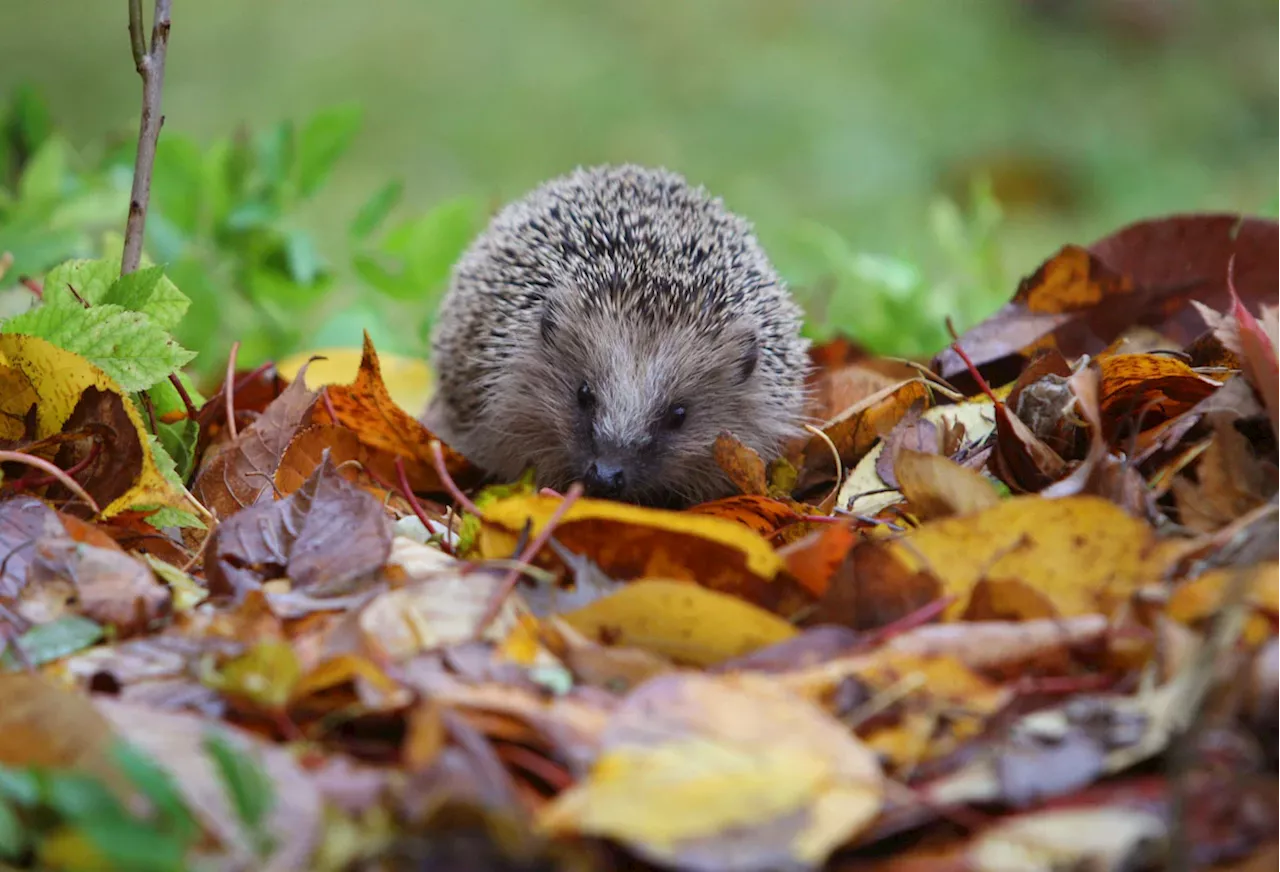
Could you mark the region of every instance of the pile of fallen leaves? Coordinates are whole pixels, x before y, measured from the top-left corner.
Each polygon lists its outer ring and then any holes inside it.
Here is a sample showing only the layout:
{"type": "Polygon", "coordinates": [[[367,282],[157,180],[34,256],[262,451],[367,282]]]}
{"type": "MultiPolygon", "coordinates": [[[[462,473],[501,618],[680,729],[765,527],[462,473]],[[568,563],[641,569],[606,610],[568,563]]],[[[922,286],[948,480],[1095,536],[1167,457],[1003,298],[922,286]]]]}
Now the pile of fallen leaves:
{"type": "Polygon", "coordinates": [[[206,401],[167,370],[181,354],[128,356],[97,323],[163,328],[185,308],[160,276],[83,282],[97,267],[73,264],[45,283],[43,306],[0,329],[0,855],[12,867],[74,869],[393,869],[984,870],[1276,868],[1277,772],[1277,225],[1233,216],[1182,216],[1136,224],[1087,248],[1067,246],[1022,283],[1010,303],[926,364],[870,357],[844,341],[814,349],[812,385],[821,428],[770,465],[724,433],[715,451],[742,494],[675,513],[536,491],[531,479],[494,485],[393,401],[370,343],[350,384],[262,369],[235,373],[206,401]]]}

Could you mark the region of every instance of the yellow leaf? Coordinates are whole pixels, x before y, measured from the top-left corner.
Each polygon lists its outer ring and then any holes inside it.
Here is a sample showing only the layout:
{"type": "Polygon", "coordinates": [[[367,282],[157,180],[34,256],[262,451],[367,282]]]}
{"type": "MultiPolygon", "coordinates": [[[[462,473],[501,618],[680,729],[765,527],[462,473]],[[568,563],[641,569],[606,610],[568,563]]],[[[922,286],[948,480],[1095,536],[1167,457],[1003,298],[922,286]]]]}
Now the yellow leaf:
{"type": "Polygon", "coordinates": [[[1222,568],[1209,571],[1190,581],[1179,585],[1173,592],[1166,607],[1167,616],[1188,626],[1210,619],[1221,607],[1224,594],[1236,584],[1236,572],[1246,573],[1249,577],[1240,581],[1244,586],[1244,601],[1251,611],[1245,626],[1244,637],[1252,645],[1260,644],[1273,635],[1272,627],[1280,606],[1280,566],[1276,561],[1267,561],[1252,567],[1238,569],[1222,568]]]}
{"type": "MultiPolygon", "coordinates": [[[[714,562],[725,558],[727,552],[736,556],[745,569],[764,580],[773,579],[784,563],[767,541],[741,524],[710,516],[648,508],[602,500],[580,499],[571,506],[557,527],[557,536],[562,542],[574,527],[602,521],[610,529],[601,536],[633,534],[625,542],[616,540],[614,544],[627,547],[627,561],[653,570],[625,577],[666,576],[661,565],[675,563],[683,568],[683,560],[698,557],[674,548],[644,553],[634,534],[649,533],[649,545],[679,540],[693,550],[705,548],[704,556],[714,562]]],[[[483,510],[485,523],[478,542],[482,556],[489,559],[509,558],[526,521],[532,522],[534,536],[541,530],[560,503],[560,499],[552,496],[532,495],[495,501],[483,510]]],[[[686,571],[674,577],[693,579],[686,571]]],[[[596,562],[609,571],[601,561],[596,562]]]]}
{"type": "Polygon", "coordinates": [[[920,452],[902,448],[896,457],[894,471],[913,514],[922,519],[929,519],[970,514],[997,505],[1001,500],[994,488],[981,474],[939,454],[920,452]]]}
{"type": "Polygon", "coordinates": [[[1015,619],[1046,616],[1041,611],[1047,602],[1059,617],[1109,611],[1143,582],[1160,577],[1166,552],[1156,546],[1155,531],[1108,500],[1088,495],[1052,500],[1033,495],[1008,499],[980,513],[928,523],[886,546],[909,572],[928,569],[943,582],[945,593],[959,597],[946,613],[953,619],[966,613],[981,582],[982,612],[968,617],[1015,619]]]}
{"type": "Polygon", "coordinates": [[[193,507],[185,495],[166,481],[147,447],[150,443],[141,417],[128,396],[119,385],[102,371],[78,355],[59,348],[41,338],[18,334],[1,334],[0,339],[0,422],[10,415],[21,421],[32,401],[29,391],[10,392],[9,388],[15,379],[12,372],[19,372],[35,396],[37,429],[36,438],[44,438],[58,433],[71,414],[84,391],[91,387],[118,395],[123,401],[123,407],[143,446],[141,471],[127,491],[102,509],[101,518],[109,518],[133,506],[156,504],[190,511],[193,507]]]}
{"type": "Polygon", "coordinates": [[[301,666],[294,651],[286,641],[265,640],[258,643],[241,655],[224,664],[213,683],[221,690],[247,699],[268,710],[281,710],[288,703],[301,676],[301,666]]]}
{"type": "MultiPolygon", "coordinates": [[[[293,381],[301,367],[314,356],[324,358],[313,361],[305,373],[306,388],[314,391],[325,385],[349,385],[356,380],[362,357],[361,348],[323,348],[300,352],[285,359],[277,365],[277,369],[288,381],[293,381]]],[[[382,353],[378,355],[383,383],[391,397],[398,406],[415,414],[425,409],[433,388],[432,374],[427,362],[418,358],[382,353]]]]}
{"type": "Polygon", "coordinates": [[[653,679],[629,696],[613,715],[602,739],[602,751],[587,779],[563,792],[543,810],[540,825],[550,832],[608,836],[620,840],[642,856],[663,865],[682,866],[687,855],[698,857],[698,868],[742,868],[741,859],[748,851],[755,868],[813,867],[875,819],[883,800],[884,782],[875,755],[816,705],[757,675],[714,676],[682,672],[653,679]]]}
{"type": "Polygon", "coordinates": [[[645,649],[679,662],[702,666],[708,666],[792,637],[798,632],[792,625],[776,616],[740,599],[686,582],[657,579],[641,579],[580,609],[561,615],[562,619],[587,636],[619,645],[645,649]]]}

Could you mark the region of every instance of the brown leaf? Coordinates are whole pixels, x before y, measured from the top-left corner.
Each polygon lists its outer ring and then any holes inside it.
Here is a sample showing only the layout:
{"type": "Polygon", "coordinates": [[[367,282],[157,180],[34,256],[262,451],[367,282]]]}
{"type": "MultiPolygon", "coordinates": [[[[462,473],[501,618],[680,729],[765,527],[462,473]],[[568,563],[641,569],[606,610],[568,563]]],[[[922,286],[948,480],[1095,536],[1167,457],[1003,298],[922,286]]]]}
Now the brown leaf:
{"type": "Polygon", "coordinates": [[[1189,469],[1194,479],[1185,474],[1173,480],[1172,485],[1182,523],[1199,532],[1212,532],[1228,524],[1274,496],[1277,490],[1277,473],[1274,458],[1265,459],[1256,455],[1248,440],[1225,415],[1216,414],[1211,417],[1213,440],[1189,469]]]}
{"type": "MultiPolygon", "coordinates": [[[[326,386],[325,391],[338,420],[333,420],[326,405],[317,406],[313,420],[317,423],[337,423],[353,431],[364,445],[384,455],[403,458],[408,480],[415,491],[440,492],[444,489],[434,468],[430,444],[437,439],[423,424],[400,408],[391,397],[383,383],[376,352],[366,331],[361,364],[355,382],[348,386],[326,386]]],[[[455,480],[466,482],[476,478],[479,472],[460,454],[442,443],[442,450],[446,469],[455,480]]]]}
{"type": "Polygon", "coordinates": [[[927,568],[911,569],[884,549],[882,542],[862,541],[849,551],[831,579],[824,597],[803,623],[810,626],[820,623],[834,623],[860,630],[874,629],[892,623],[936,600],[944,594],[942,581],[927,568]]]}
{"type": "MultiPolygon", "coordinates": [[[[1070,358],[1100,352],[1129,327],[1137,323],[1153,327],[1183,346],[1202,333],[1201,319],[1190,303],[1192,299],[1222,310],[1230,300],[1226,285],[1228,260],[1235,254],[1235,280],[1242,297],[1252,305],[1276,300],[1277,224],[1273,221],[1226,214],[1173,215],[1135,223],[1085,248],[1068,245],[1022,282],[1012,302],[960,338],[962,347],[979,367],[1014,354],[1028,355],[1036,348],[1051,345],[1070,358]]],[[[954,350],[946,349],[935,358],[934,367],[944,378],[954,378],[967,369],[954,350]]]]}
{"type": "Polygon", "coordinates": [[[341,426],[329,424],[315,424],[301,428],[289,443],[275,473],[275,485],[280,495],[288,495],[299,489],[322,463],[325,450],[344,478],[372,490],[381,500],[386,494],[366,472],[370,472],[384,483],[391,485],[396,480],[396,471],[393,457],[364,445],[353,431],[341,426]]]}
{"type": "MultiPolygon", "coordinates": [[[[108,505],[128,491],[142,471],[144,449],[137,430],[124,407],[125,398],[118,394],[91,386],[85,389],[62,429],[67,433],[81,431],[99,442],[100,448],[91,456],[92,441],[67,443],[59,451],[54,461],[60,468],[68,469],[94,458],[74,477],[100,506],[108,505]]],[[[59,487],[50,489],[51,500],[69,496],[59,487]]],[[[82,505],[68,506],[68,510],[89,513],[88,508],[82,505]]]]}
{"type": "Polygon", "coordinates": [[[898,455],[903,449],[918,452],[936,453],[941,449],[938,428],[933,422],[923,418],[924,406],[923,402],[916,402],[884,439],[884,446],[876,460],[876,472],[887,486],[896,489],[900,486],[895,471],[898,455]]]}
{"type": "Polygon", "coordinates": [[[1221,382],[1197,374],[1181,360],[1164,355],[1146,354],[1105,355],[1098,359],[1102,380],[1100,402],[1100,410],[1109,442],[1114,440],[1123,420],[1137,426],[1139,416],[1143,430],[1184,413],[1217,390],[1221,382]]]}
{"type": "MultiPolygon", "coordinates": [[[[876,392],[846,410],[823,427],[824,432],[834,445],[845,468],[850,468],[903,418],[916,403],[930,403],[930,389],[921,378],[908,380],[876,392]]],[[[814,436],[805,446],[801,484],[803,489],[834,475],[835,469],[832,453],[826,441],[814,436]]]]}
{"type": "Polygon", "coordinates": [[[738,440],[730,433],[726,431],[718,436],[713,447],[713,456],[716,462],[727,475],[740,493],[752,495],[767,495],[768,489],[765,463],[758,453],[738,440]]]}
{"type": "Polygon", "coordinates": [[[686,510],[690,513],[723,518],[741,523],[767,539],[784,527],[800,522],[801,518],[792,507],[781,501],[753,494],[724,498],[695,505],[686,510]]]}
{"type": "MultiPolygon", "coordinates": [[[[810,594],[780,571],[784,563],[768,542],[742,524],[692,512],[667,511],[593,499],[579,499],[567,511],[555,530],[555,538],[564,548],[589,558],[609,576],[622,582],[644,577],[694,581],[704,586],[742,598],[785,618],[808,606],[810,594]]],[[[562,502],[557,498],[538,495],[509,497],[486,505],[477,547],[479,555],[489,559],[509,559],[528,524],[536,537],[562,502]]],[[[559,565],[547,548],[534,562],[544,565],[559,565]]]]}
{"type": "Polygon", "coordinates": [[[0,708],[0,765],[16,768],[73,769],[98,777],[121,798],[127,797],[127,784],[110,758],[110,746],[115,736],[110,726],[86,696],[65,689],[40,676],[21,673],[0,674],[0,698],[5,702],[0,708]]]}
{"type": "Polygon", "coordinates": [[[900,487],[910,506],[910,511],[922,520],[969,514],[996,505],[1001,499],[990,483],[980,474],[966,468],[939,454],[915,451],[903,448],[898,452],[895,467],[900,487]]]}
{"type": "Polygon", "coordinates": [[[207,572],[211,594],[240,597],[271,579],[288,576],[296,587],[319,597],[344,594],[384,565],[390,552],[392,534],[390,522],[376,498],[342,478],[328,458],[302,488],[282,500],[255,505],[220,523],[208,547],[207,572]]]}
{"type": "Polygon", "coordinates": [[[192,490],[196,497],[220,520],[228,519],[244,508],[274,498],[272,485],[275,473],[287,447],[317,400],[318,395],[308,390],[301,372],[300,377],[286,388],[267,408],[261,417],[239,433],[234,443],[227,446],[200,470],[192,490]]]}
{"type": "Polygon", "coordinates": [[[35,554],[28,572],[28,584],[22,593],[19,608],[24,617],[36,623],[46,623],[71,608],[97,622],[112,627],[122,636],[145,630],[157,619],[167,614],[172,606],[172,595],[168,586],[160,583],[147,565],[123,552],[74,542],[68,537],[42,539],[35,545],[35,554]]]}
{"type": "Polygon", "coordinates": [[[38,499],[23,494],[0,501],[0,598],[14,598],[27,584],[28,569],[36,554],[35,545],[43,539],[54,539],[68,536],[56,513],[38,499]]]}
{"type": "Polygon", "coordinates": [[[1056,452],[1039,439],[1021,419],[1011,413],[1005,403],[997,403],[994,408],[996,425],[996,445],[989,462],[991,468],[995,475],[1016,493],[1034,493],[1060,479],[1067,471],[1066,463],[1056,452]]]}

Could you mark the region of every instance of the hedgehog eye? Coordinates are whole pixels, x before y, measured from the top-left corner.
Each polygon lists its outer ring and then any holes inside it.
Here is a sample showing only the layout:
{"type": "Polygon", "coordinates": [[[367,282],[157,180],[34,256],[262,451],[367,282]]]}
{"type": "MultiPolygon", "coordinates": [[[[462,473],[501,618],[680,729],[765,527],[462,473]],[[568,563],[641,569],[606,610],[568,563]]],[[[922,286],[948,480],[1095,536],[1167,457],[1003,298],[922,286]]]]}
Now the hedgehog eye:
{"type": "Polygon", "coordinates": [[[664,417],[664,424],[667,429],[672,430],[676,430],[683,426],[685,422],[687,414],[684,406],[679,404],[672,404],[667,410],[664,417]]]}
{"type": "Polygon", "coordinates": [[[595,395],[589,385],[584,381],[579,387],[576,395],[579,406],[584,410],[592,408],[595,404],[595,395]]]}

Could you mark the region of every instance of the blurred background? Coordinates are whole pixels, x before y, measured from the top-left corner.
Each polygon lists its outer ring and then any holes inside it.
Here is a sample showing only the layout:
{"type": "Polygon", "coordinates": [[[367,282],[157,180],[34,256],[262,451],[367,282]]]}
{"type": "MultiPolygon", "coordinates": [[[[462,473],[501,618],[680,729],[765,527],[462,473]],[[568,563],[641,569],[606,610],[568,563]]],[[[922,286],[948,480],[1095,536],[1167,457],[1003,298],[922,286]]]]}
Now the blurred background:
{"type": "MultiPolygon", "coordinates": [[[[304,349],[356,344],[367,327],[381,350],[419,354],[450,264],[496,205],[580,164],[626,161],[665,165],[712,189],[751,221],[805,305],[815,338],[841,331],[881,352],[928,355],[946,342],[945,316],[963,330],[1009,299],[1019,279],[1068,242],[1087,244],[1133,220],[1177,211],[1226,210],[1277,214],[1277,3],[1260,0],[1011,0],[869,3],[714,0],[607,4],[594,0],[382,0],[364,4],[340,0],[175,0],[147,251],[194,301],[179,335],[205,373],[220,367],[236,338],[244,365],[304,349]]],[[[141,87],[130,58],[126,0],[8,4],[0,31],[0,97],[4,102],[0,247],[15,256],[0,314],[27,306],[30,296],[19,282],[70,256],[119,255],[141,87]]]]}

